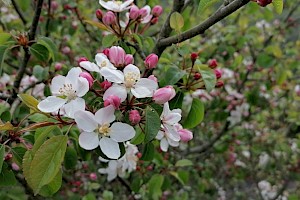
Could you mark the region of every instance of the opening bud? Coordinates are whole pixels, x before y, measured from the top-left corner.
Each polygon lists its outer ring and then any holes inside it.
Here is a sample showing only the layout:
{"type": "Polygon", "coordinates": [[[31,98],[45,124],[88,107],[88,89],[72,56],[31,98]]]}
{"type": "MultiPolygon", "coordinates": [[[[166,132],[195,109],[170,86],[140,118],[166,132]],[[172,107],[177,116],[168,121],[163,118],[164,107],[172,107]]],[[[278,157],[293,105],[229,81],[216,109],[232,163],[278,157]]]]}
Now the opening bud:
{"type": "Polygon", "coordinates": [[[158,17],[162,14],[163,10],[163,8],[159,5],[157,5],[153,7],[152,12],[153,16],[158,17]]]}
{"type": "Polygon", "coordinates": [[[193,133],[190,131],[186,129],[182,129],[177,132],[181,135],[180,136],[181,141],[186,142],[187,142],[193,139],[193,133]]]}
{"type": "Polygon", "coordinates": [[[129,54],[128,53],[125,57],[125,65],[133,64],[133,55],[129,54]]]}
{"type": "Polygon", "coordinates": [[[123,66],[125,63],[125,59],[126,53],[123,48],[122,48],[118,46],[114,46],[110,48],[109,53],[109,59],[114,65],[118,67],[119,66],[123,66]]]}
{"type": "Polygon", "coordinates": [[[159,89],[155,91],[153,97],[153,101],[158,104],[163,104],[169,101],[173,98],[175,97],[176,93],[173,87],[171,86],[166,86],[164,87],[159,89]]]}
{"type": "Polygon", "coordinates": [[[158,57],[157,55],[152,53],[153,54],[148,55],[145,60],[144,63],[147,69],[151,69],[155,68],[158,62],[158,57]]]}
{"type": "Polygon", "coordinates": [[[81,72],[79,76],[84,78],[88,81],[89,85],[89,88],[91,88],[93,84],[94,79],[93,78],[88,72],[81,72]]]}
{"type": "Polygon", "coordinates": [[[108,25],[108,26],[116,24],[116,17],[114,13],[110,11],[109,11],[103,16],[103,20],[102,18],[104,24],[108,25]]]}
{"type": "Polygon", "coordinates": [[[136,20],[139,16],[139,8],[138,7],[134,5],[134,6],[131,7],[129,14],[129,18],[133,20],[136,20]]]}
{"type": "Polygon", "coordinates": [[[106,107],[110,105],[111,105],[116,109],[118,109],[121,103],[121,99],[117,96],[113,95],[111,95],[107,97],[104,102],[104,106],[106,107]]]}
{"type": "Polygon", "coordinates": [[[98,18],[101,22],[103,17],[103,12],[99,9],[96,10],[96,14],[97,20],[98,18]]]}
{"type": "Polygon", "coordinates": [[[111,88],[112,83],[106,80],[101,83],[100,84],[101,88],[104,88],[102,89],[107,90],[110,86],[111,88]]]}
{"type": "Polygon", "coordinates": [[[131,110],[129,114],[129,119],[132,125],[135,125],[139,123],[141,119],[141,117],[138,111],[136,110],[131,110]]]}

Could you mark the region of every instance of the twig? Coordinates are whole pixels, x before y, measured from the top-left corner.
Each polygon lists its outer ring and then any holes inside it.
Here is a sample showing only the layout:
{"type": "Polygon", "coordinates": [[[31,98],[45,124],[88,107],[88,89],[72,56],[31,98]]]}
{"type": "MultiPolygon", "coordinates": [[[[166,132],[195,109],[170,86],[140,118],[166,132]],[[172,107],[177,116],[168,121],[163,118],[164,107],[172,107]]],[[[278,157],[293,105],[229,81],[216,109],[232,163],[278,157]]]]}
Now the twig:
{"type": "Polygon", "coordinates": [[[21,20],[24,25],[24,27],[27,23],[27,21],[20,10],[20,9],[16,3],[15,0],[11,0],[11,2],[14,8],[19,16],[21,20]]]}
{"type": "Polygon", "coordinates": [[[50,34],[49,25],[50,25],[51,13],[51,0],[48,0],[48,4],[47,19],[45,27],[46,31],[45,37],[46,36],[47,38],[50,34]]]}
{"type": "MultiPolygon", "coordinates": [[[[24,52],[24,57],[20,67],[13,86],[14,86],[13,91],[12,97],[8,102],[9,104],[13,103],[14,99],[16,99],[19,89],[21,81],[25,73],[27,65],[31,55],[30,56],[29,48],[26,46],[23,47],[25,54],[24,52]]],[[[29,41],[33,41],[35,38],[37,28],[41,12],[43,3],[43,0],[38,0],[36,7],[35,13],[30,30],[29,34],[28,35],[29,41]]]]}

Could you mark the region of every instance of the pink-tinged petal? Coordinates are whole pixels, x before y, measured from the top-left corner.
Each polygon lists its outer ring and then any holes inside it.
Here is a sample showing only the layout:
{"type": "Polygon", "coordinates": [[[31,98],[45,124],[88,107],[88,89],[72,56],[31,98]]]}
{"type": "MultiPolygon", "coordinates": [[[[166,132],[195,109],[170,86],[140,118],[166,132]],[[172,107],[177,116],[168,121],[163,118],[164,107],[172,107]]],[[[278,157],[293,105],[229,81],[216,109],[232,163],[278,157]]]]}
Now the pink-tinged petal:
{"type": "Polygon", "coordinates": [[[111,69],[116,69],[113,65],[108,59],[106,55],[102,53],[98,53],[97,55],[96,53],[95,59],[97,64],[100,68],[107,67],[111,69]]]}
{"type": "Polygon", "coordinates": [[[161,115],[161,119],[164,119],[162,118],[167,115],[172,111],[170,111],[168,102],[167,102],[165,103],[164,104],[163,111],[161,115]]]}
{"type": "Polygon", "coordinates": [[[127,76],[125,75],[129,73],[140,74],[140,72],[139,68],[132,64],[130,64],[126,66],[123,71],[125,76],[127,76]]]}
{"type": "Polygon", "coordinates": [[[121,8],[122,10],[124,9],[128,9],[131,7],[127,7],[132,3],[133,3],[134,0],[129,0],[125,1],[125,2],[121,4],[121,8]]]}
{"type": "Polygon", "coordinates": [[[49,96],[44,100],[39,103],[37,107],[39,107],[37,108],[43,112],[48,113],[58,111],[67,101],[68,100],[57,97],[53,96],[49,96]]]}
{"type": "Polygon", "coordinates": [[[79,136],[79,144],[81,148],[88,150],[92,150],[98,147],[99,145],[99,139],[98,134],[97,134],[93,132],[82,132],[79,136]]]}
{"type": "Polygon", "coordinates": [[[177,123],[181,120],[181,116],[180,114],[175,112],[175,113],[172,112],[170,113],[166,116],[164,116],[163,123],[171,125],[173,125],[177,123]]]}
{"type": "Polygon", "coordinates": [[[100,74],[106,79],[111,82],[118,83],[123,83],[124,81],[124,76],[122,72],[118,70],[114,70],[106,67],[104,67],[100,69],[100,74]]]}
{"type": "Polygon", "coordinates": [[[147,15],[146,18],[145,16],[141,22],[142,24],[146,24],[146,23],[150,22],[153,16],[151,15],[147,15]]]}
{"type": "Polygon", "coordinates": [[[78,77],[78,81],[77,88],[73,88],[76,90],[76,95],[79,97],[81,97],[85,95],[89,90],[89,83],[87,79],[82,77],[78,77]]]}
{"type": "Polygon", "coordinates": [[[105,107],[98,110],[95,114],[95,120],[101,125],[108,124],[114,121],[115,119],[114,111],[115,111],[114,107],[111,105],[106,107],[105,107]]]}
{"type": "Polygon", "coordinates": [[[102,137],[104,138],[101,138],[99,143],[100,147],[100,148],[105,155],[109,158],[114,159],[118,159],[120,157],[121,153],[120,154],[119,144],[115,141],[107,137],[102,137]]]}
{"type": "Polygon", "coordinates": [[[157,135],[156,134],[156,139],[161,140],[164,136],[164,132],[163,131],[159,131],[157,135]]]}
{"type": "Polygon", "coordinates": [[[60,95],[60,91],[59,93],[60,88],[62,88],[65,83],[65,81],[66,77],[59,75],[57,76],[55,76],[52,80],[50,87],[52,94],[56,96],[60,95]]]}
{"type": "Polygon", "coordinates": [[[160,142],[160,147],[162,151],[167,152],[168,150],[169,144],[166,138],[163,138],[160,142]]]}
{"type": "Polygon", "coordinates": [[[178,147],[179,146],[179,142],[177,141],[172,140],[169,138],[167,138],[167,140],[170,146],[174,147],[178,147]]]}
{"type": "Polygon", "coordinates": [[[127,97],[127,92],[126,87],[115,84],[113,85],[105,91],[103,98],[105,100],[111,95],[113,95],[118,96],[121,100],[121,102],[125,101],[127,97]]]}
{"type": "Polygon", "coordinates": [[[171,139],[175,141],[180,141],[180,135],[177,130],[176,130],[174,126],[172,126],[164,124],[165,129],[166,137],[171,139]]]}
{"type": "Polygon", "coordinates": [[[74,115],[75,122],[77,123],[78,128],[83,130],[87,132],[93,132],[98,126],[98,124],[96,120],[95,121],[95,117],[91,112],[78,110],[74,115]]]}
{"type": "Polygon", "coordinates": [[[83,111],[85,110],[85,103],[84,99],[80,98],[75,98],[77,99],[72,100],[64,105],[65,112],[68,117],[73,118],[74,118],[74,114],[75,112],[80,110],[83,111]]]}
{"type": "Polygon", "coordinates": [[[127,124],[118,122],[114,122],[110,128],[110,135],[111,139],[115,140],[117,142],[123,142],[127,141],[131,139],[135,136],[135,131],[133,127],[127,124]]]}
{"type": "Polygon", "coordinates": [[[99,72],[100,69],[96,64],[89,61],[83,61],[79,63],[80,66],[86,70],[92,72],[99,72]]]}

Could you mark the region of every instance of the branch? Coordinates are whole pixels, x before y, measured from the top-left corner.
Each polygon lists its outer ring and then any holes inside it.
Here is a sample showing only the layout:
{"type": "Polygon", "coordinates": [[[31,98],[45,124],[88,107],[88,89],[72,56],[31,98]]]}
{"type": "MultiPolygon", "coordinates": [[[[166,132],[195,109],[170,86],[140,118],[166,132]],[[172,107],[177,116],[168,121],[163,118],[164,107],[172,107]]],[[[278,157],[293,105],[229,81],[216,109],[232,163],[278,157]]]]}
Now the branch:
{"type": "MultiPolygon", "coordinates": [[[[29,47],[25,46],[23,47],[25,54],[24,52],[24,57],[22,62],[15,80],[14,83],[13,93],[11,98],[9,99],[8,103],[11,104],[13,103],[14,99],[16,99],[22,79],[26,71],[26,68],[31,55],[30,56],[29,47]]],[[[33,41],[35,38],[37,28],[41,12],[43,3],[43,0],[38,0],[34,16],[28,37],[29,41],[33,41]]]]}
{"type": "Polygon", "coordinates": [[[11,4],[12,3],[14,8],[19,16],[21,20],[24,25],[24,27],[27,23],[27,21],[23,15],[15,1],[16,0],[11,0],[11,4]]]}
{"type": "Polygon", "coordinates": [[[46,36],[47,38],[50,34],[49,25],[50,25],[51,15],[51,0],[48,0],[48,4],[47,19],[45,27],[46,31],[45,37],[46,36]]]}
{"type": "MultiPolygon", "coordinates": [[[[194,37],[200,34],[202,34],[209,28],[213,25],[220,21],[234,12],[248,3],[251,0],[234,0],[234,1],[230,3],[226,6],[217,10],[215,13],[203,22],[195,27],[186,31],[181,34],[173,36],[166,38],[163,37],[166,36],[161,34],[161,36],[156,45],[153,51],[155,53],[160,56],[165,49],[173,44],[176,44],[184,41],[194,37]]],[[[170,28],[169,24],[166,28],[170,28]]],[[[169,20],[165,21],[169,23],[169,20]]]]}

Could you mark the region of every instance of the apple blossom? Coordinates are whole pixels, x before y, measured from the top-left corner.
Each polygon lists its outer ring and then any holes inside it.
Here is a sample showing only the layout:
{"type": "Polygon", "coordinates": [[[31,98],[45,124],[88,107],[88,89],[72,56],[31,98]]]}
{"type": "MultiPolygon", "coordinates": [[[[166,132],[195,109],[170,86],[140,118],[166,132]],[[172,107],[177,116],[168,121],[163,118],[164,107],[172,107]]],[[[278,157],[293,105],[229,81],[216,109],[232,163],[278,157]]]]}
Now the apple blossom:
{"type": "MultiPolygon", "coordinates": [[[[103,97],[104,101],[108,96],[113,95],[115,95],[120,97],[122,102],[127,98],[127,90],[131,91],[132,95],[138,98],[152,97],[153,93],[159,85],[154,81],[146,78],[141,78],[140,75],[140,70],[135,66],[131,64],[129,64],[124,68],[123,73],[119,80],[111,82],[119,83],[121,84],[114,84],[113,86],[106,90],[103,97]]],[[[111,70],[111,74],[108,74],[111,78],[119,74],[113,74],[116,72],[112,71],[111,70]]],[[[116,77],[117,80],[120,77],[116,77]]]]}
{"type": "Polygon", "coordinates": [[[148,55],[145,60],[144,63],[147,69],[151,69],[155,68],[158,62],[158,57],[157,55],[152,53],[153,54],[148,55]]]}
{"type": "Polygon", "coordinates": [[[81,72],[79,76],[85,78],[87,80],[89,84],[89,87],[90,89],[93,84],[93,80],[94,81],[92,76],[90,76],[92,75],[87,72],[81,72]]]}
{"type": "Polygon", "coordinates": [[[138,111],[136,110],[131,110],[129,113],[129,119],[133,126],[134,125],[135,125],[139,123],[141,119],[141,117],[138,111]]]}
{"type": "Polygon", "coordinates": [[[163,8],[159,5],[157,5],[152,8],[152,13],[155,17],[159,17],[162,13],[163,12],[163,8]]]}
{"type": "Polygon", "coordinates": [[[186,129],[182,129],[178,130],[178,131],[180,135],[181,141],[186,142],[187,142],[193,139],[193,133],[190,131],[186,129]]]}
{"type": "Polygon", "coordinates": [[[43,112],[48,113],[55,112],[64,107],[65,112],[68,117],[73,118],[74,114],[77,110],[85,110],[85,102],[83,98],[80,98],[87,93],[89,89],[89,85],[88,81],[84,78],[79,76],[82,71],[79,67],[71,69],[68,73],[66,77],[59,75],[53,78],[50,87],[53,96],[49,96],[38,104],[38,109],[43,112]]]}
{"type": "Polygon", "coordinates": [[[125,64],[126,66],[130,64],[133,64],[134,60],[133,59],[133,55],[129,54],[128,53],[125,57],[125,64]]]}
{"type": "Polygon", "coordinates": [[[151,75],[147,78],[156,82],[158,82],[158,79],[153,75],[151,75]]]}
{"type": "Polygon", "coordinates": [[[110,61],[117,67],[119,66],[123,66],[125,62],[126,53],[123,48],[122,48],[118,46],[114,46],[109,49],[109,56],[108,56],[110,61]]]}
{"type": "Polygon", "coordinates": [[[129,14],[129,18],[133,20],[136,20],[139,16],[139,8],[137,6],[133,5],[130,10],[129,14]]]}
{"type": "Polygon", "coordinates": [[[106,107],[110,105],[111,105],[116,109],[118,109],[121,103],[121,99],[117,96],[113,95],[111,95],[107,97],[104,102],[104,106],[106,107]]]}
{"type": "Polygon", "coordinates": [[[152,19],[151,10],[150,6],[148,5],[145,6],[139,10],[140,22],[144,24],[148,23],[152,19]]]}
{"type": "Polygon", "coordinates": [[[116,24],[117,20],[115,14],[113,12],[109,11],[105,14],[104,15],[102,19],[103,23],[109,26],[112,25],[116,24]]]}
{"type": "Polygon", "coordinates": [[[160,88],[154,92],[153,97],[152,97],[154,102],[158,104],[163,104],[169,101],[175,97],[176,93],[173,87],[169,85],[170,86],[166,86],[162,88],[160,88]]]}
{"type": "Polygon", "coordinates": [[[120,1],[114,1],[116,0],[110,1],[99,0],[99,4],[106,9],[114,12],[122,12],[122,11],[130,9],[130,4],[132,4],[134,0],[128,0],[124,2],[120,1]]]}
{"type": "Polygon", "coordinates": [[[112,83],[106,80],[100,83],[101,88],[104,88],[102,89],[107,90],[110,86],[111,88],[112,83]]]}
{"type": "Polygon", "coordinates": [[[95,115],[88,111],[77,111],[75,117],[75,121],[77,124],[78,128],[82,130],[81,134],[79,136],[79,144],[83,149],[90,150],[97,148],[99,146],[103,153],[109,158],[114,159],[118,159],[121,154],[118,142],[124,142],[131,139],[135,136],[135,131],[133,127],[125,123],[117,122],[112,123],[115,119],[114,111],[115,111],[114,107],[110,104],[109,106],[102,108],[95,113],[95,115]]]}

